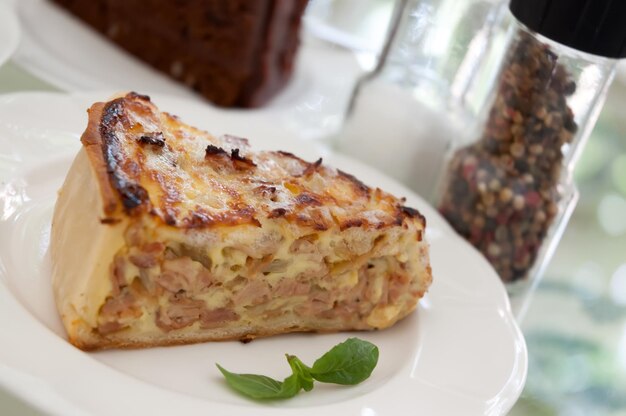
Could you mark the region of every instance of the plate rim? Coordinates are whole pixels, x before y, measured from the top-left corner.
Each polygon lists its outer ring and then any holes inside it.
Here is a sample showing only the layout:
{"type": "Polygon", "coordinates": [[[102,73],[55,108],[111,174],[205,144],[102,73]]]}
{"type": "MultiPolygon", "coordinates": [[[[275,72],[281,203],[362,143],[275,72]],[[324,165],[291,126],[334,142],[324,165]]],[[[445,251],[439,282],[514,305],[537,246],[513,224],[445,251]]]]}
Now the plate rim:
{"type": "MultiPolygon", "coordinates": [[[[504,296],[504,310],[507,315],[507,322],[513,330],[516,341],[521,341],[521,349],[516,356],[516,363],[522,365],[517,374],[521,376],[513,399],[508,402],[509,406],[505,409],[497,409],[497,413],[508,411],[515,403],[521,393],[527,377],[528,363],[528,353],[525,340],[522,332],[512,313],[510,304],[504,286],[491,267],[476,249],[456,234],[450,226],[441,218],[442,222],[438,220],[449,236],[480,260],[492,273],[496,279],[495,283],[499,290],[504,296]]],[[[28,392],[11,382],[11,377],[6,370],[7,366],[4,362],[0,360],[0,386],[29,404],[46,411],[56,411],[47,407],[41,408],[37,405],[46,402],[45,406],[50,406],[50,402],[58,402],[56,406],[74,405],[70,400],[57,394],[54,398],[50,397],[47,402],[42,399],[39,404],[28,392]]],[[[104,97],[112,95],[99,92],[79,93],[45,92],[30,91],[6,94],[0,96],[0,105],[5,105],[15,99],[30,98],[39,96],[50,97],[55,99],[84,100],[90,101],[95,96],[104,97]]],[[[436,210],[416,194],[386,175],[359,161],[344,155],[338,155],[339,160],[347,159],[356,165],[360,165],[376,173],[386,180],[396,184],[398,188],[402,189],[404,195],[411,195],[412,199],[416,197],[438,217],[440,217],[436,210]]],[[[27,315],[42,325],[46,326],[31,314],[19,300],[14,297],[11,289],[6,286],[5,279],[0,277],[1,297],[7,296],[27,315]]],[[[189,105],[199,107],[204,106],[200,103],[182,97],[166,94],[154,94],[155,101],[166,100],[178,101],[183,105],[189,105]]],[[[0,261],[0,275],[5,274],[4,266],[0,261]]],[[[266,114],[276,114],[280,112],[273,110],[265,110],[266,114]]],[[[510,378],[502,388],[510,387],[510,378]]],[[[208,106],[213,111],[223,111],[219,109],[208,106]]],[[[68,407],[58,408],[64,411],[68,411],[68,407]]],[[[515,375],[512,370],[511,378],[515,375]]],[[[299,408],[299,410],[306,410],[306,408],[299,408]]]]}

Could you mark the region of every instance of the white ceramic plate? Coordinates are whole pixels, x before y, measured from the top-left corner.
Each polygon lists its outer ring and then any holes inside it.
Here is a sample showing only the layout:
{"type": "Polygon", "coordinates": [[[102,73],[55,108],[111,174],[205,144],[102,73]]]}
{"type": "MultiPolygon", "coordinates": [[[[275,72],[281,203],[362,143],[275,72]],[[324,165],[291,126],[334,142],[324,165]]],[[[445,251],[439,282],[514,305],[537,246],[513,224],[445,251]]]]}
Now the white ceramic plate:
{"type": "Polygon", "coordinates": [[[17,18],[13,10],[13,5],[0,1],[0,66],[4,64],[11,56],[15,50],[19,42],[20,34],[20,29],[17,18]]]}
{"type": "MultiPolygon", "coordinates": [[[[56,194],[79,144],[79,136],[86,123],[85,109],[93,102],[104,99],[107,94],[74,96],[45,93],[31,93],[0,97],[0,311],[0,385],[39,408],[51,413],[109,415],[117,414],[186,415],[230,414],[281,415],[385,415],[400,414],[447,415],[499,415],[507,412],[519,396],[526,378],[527,354],[524,339],[511,314],[505,291],[494,271],[473,248],[457,237],[429,205],[405,188],[372,169],[345,157],[325,154],[325,161],[356,175],[365,182],[407,197],[409,205],[417,208],[427,217],[434,283],[415,313],[389,330],[357,334],[380,347],[380,361],[371,378],[360,385],[348,388],[322,385],[289,401],[261,404],[244,399],[227,389],[214,365],[215,361],[235,372],[254,372],[282,378],[289,373],[283,353],[294,353],[308,363],[334,345],[346,339],[350,334],[297,334],[260,339],[245,345],[235,341],[130,351],[82,352],[67,343],[52,301],[48,252],[50,222],[56,194]]],[[[177,98],[152,97],[156,104],[189,122],[216,133],[228,132],[252,138],[253,148],[292,150],[312,161],[320,151],[285,132],[274,112],[244,113],[220,111],[177,98]]]]}

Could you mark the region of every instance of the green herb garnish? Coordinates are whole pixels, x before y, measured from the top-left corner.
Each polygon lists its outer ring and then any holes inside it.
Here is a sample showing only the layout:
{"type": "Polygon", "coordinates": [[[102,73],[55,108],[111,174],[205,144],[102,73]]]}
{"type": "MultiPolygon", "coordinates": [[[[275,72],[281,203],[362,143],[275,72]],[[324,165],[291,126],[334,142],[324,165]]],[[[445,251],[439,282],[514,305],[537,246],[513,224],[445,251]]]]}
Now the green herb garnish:
{"type": "Polygon", "coordinates": [[[345,385],[355,385],[365,380],[370,376],[378,361],[379,353],[378,348],[372,343],[356,338],[351,338],[346,341],[335,346],[321,357],[310,367],[304,364],[300,359],[293,355],[285,355],[293,373],[281,382],[266,376],[251,374],[237,374],[229,372],[218,364],[216,364],[230,386],[242,394],[251,398],[260,400],[275,399],[286,399],[294,396],[302,390],[309,391],[313,388],[314,380],[321,382],[345,385]]]}

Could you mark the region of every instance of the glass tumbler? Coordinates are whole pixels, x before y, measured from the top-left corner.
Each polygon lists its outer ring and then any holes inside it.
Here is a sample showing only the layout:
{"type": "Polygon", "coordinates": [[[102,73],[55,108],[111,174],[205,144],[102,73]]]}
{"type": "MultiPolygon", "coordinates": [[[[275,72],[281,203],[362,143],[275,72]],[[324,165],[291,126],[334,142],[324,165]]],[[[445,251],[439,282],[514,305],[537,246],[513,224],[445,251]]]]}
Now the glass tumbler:
{"type": "Polygon", "coordinates": [[[406,184],[425,198],[430,200],[450,142],[476,120],[476,115],[464,99],[472,89],[483,59],[488,52],[494,29],[497,28],[507,4],[501,0],[398,0],[393,14],[387,41],[376,69],[362,78],[355,87],[342,129],[336,139],[336,148],[340,151],[362,160],[406,184]]]}

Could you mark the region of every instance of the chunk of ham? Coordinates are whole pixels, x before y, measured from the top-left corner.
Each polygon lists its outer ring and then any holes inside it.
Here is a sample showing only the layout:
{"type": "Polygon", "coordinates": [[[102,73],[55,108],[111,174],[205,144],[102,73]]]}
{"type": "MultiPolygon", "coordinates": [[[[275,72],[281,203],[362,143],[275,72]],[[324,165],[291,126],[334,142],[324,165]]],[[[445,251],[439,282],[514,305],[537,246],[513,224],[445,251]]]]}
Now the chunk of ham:
{"type": "Polygon", "coordinates": [[[289,297],[294,296],[305,295],[309,292],[311,287],[310,283],[306,282],[302,282],[297,280],[288,278],[283,278],[280,282],[273,290],[274,296],[281,297],[289,297]]]}
{"type": "Polygon", "coordinates": [[[141,310],[135,305],[135,298],[129,291],[125,291],[118,296],[107,299],[100,311],[101,317],[111,318],[119,320],[141,316],[141,310]]]}
{"type": "Polygon", "coordinates": [[[126,326],[119,322],[115,321],[110,321],[112,322],[107,322],[99,324],[97,328],[98,333],[102,335],[107,335],[118,331],[126,327],[126,326]]]}
{"type": "Polygon", "coordinates": [[[308,300],[297,306],[294,309],[297,314],[301,316],[315,316],[333,307],[333,301],[329,292],[325,290],[316,287],[310,290],[308,300]]]}
{"type": "Polygon", "coordinates": [[[265,282],[257,280],[249,281],[238,291],[233,295],[233,302],[237,305],[254,305],[262,303],[268,300],[270,295],[270,291],[269,287],[265,282]]]}
{"type": "Polygon", "coordinates": [[[178,296],[174,296],[170,298],[169,306],[165,307],[159,307],[156,318],[156,323],[158,327],[166,331],[169,331],[183,328],[190,325],[199,320],[201,314],[205,308],[205,301],[178,296]]]}
{"type": "Polygon", "coordinates": [[[219,309],[207,310],[202,310],[200,317],[200,325],[203,329],[216,327],[226,322],[230,322],[235,321],[240,319],[239,315],[233,311],[229,309],[225,308],[217,308],[219,309]]]}
{"type": "Polygon", "coordinates": [[[157,283],[166,290],[173,293],[178,293],[182,291],[195,294],[202,292],[213,284],[213,278],[209,271],[204,268],[201,263],[193,261],[190,257],[180,257],[173,259],[163,261],[161,274],[156,279],[157,283]]]}
{"type": "Polygon", "coordinates": [[[140,248],[132,251],[129,256],[129,260],[138,267],[143,268],[150,268],[158,265],[162,259],[165,248],[165,244],[158,242],[152,242],[141,246],[140,248]]]}
{"type": "Polygon", "coordinates": [[[124,291],[117,296],[108,298],[100,310],[99,323],[97,328],[99,333],[104,334],[108,334],[117,331],[126,327],[129,322],[141,316],[143,311],[136,305],[136,300],[132,293],[125,289],[124,291]]]}
{"type": "Polygon", "coordinates": [[[120,295],[122,288],[127,285],[125,277],[126,261],[124,257],[116,256],[113,262],[111,274],[112,295],[116,296],[120,295]]]}
{"type": "Polygon", "coordinates": [[[394,274],[390,280],[388,287],[388,303],[396,303],[400,297],[408,292],[410,283],[409,276],[405,274],[394,274]]]}

